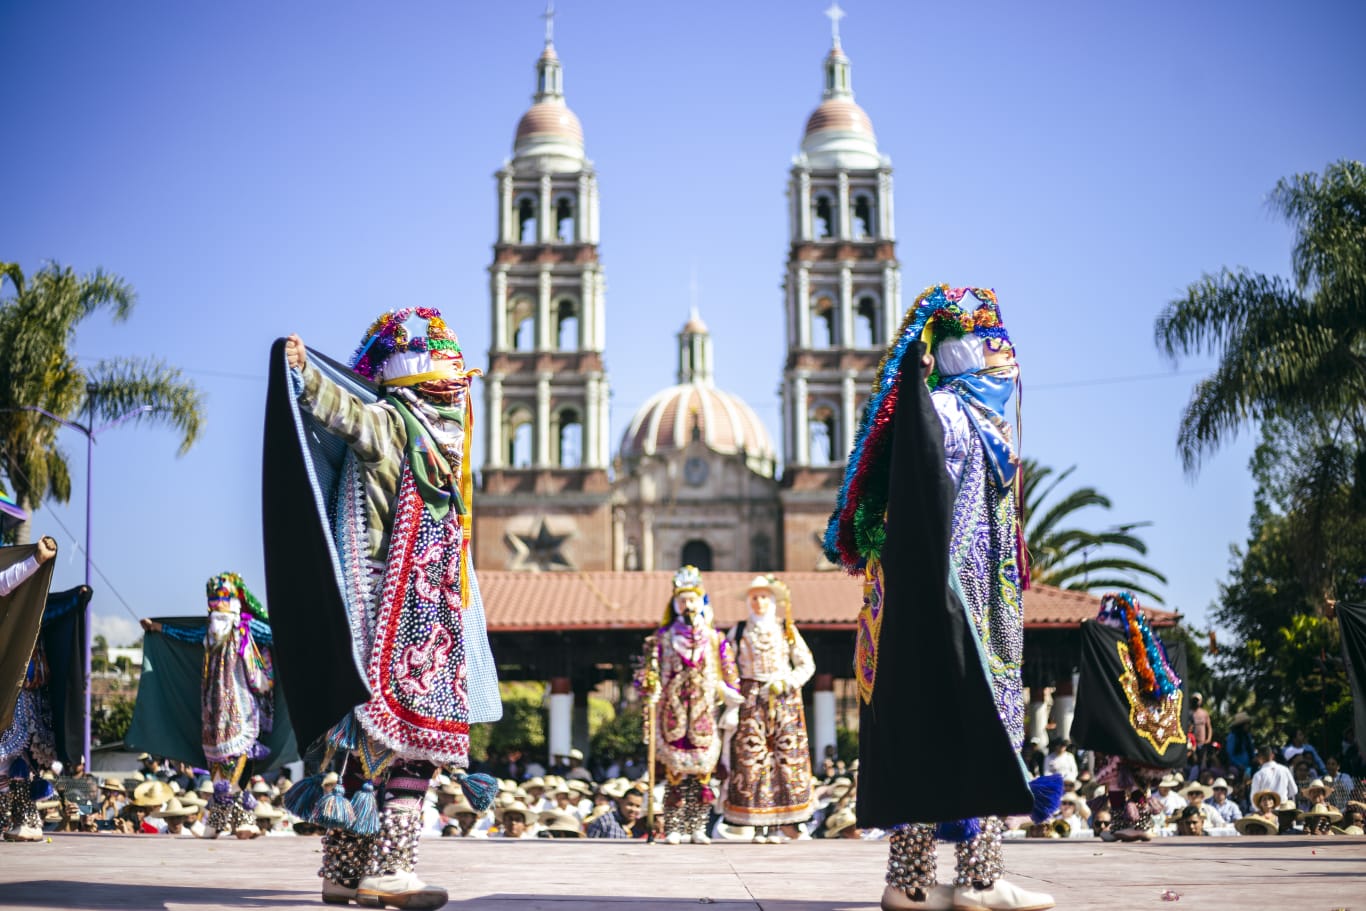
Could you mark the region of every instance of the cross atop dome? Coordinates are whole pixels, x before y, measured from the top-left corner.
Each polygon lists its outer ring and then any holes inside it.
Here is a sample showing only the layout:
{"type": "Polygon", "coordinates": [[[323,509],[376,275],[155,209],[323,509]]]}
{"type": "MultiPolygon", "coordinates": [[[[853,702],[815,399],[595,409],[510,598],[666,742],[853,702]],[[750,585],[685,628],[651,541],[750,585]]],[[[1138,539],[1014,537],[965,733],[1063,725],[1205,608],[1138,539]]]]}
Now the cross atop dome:
{"type": "Polygon", "coordinates": [[[554,19],[555,15],[554,8],[554,0],[547,0],[546,11],[540,15],[545,21],[545,43],[547,47],[553,46],[553,41],[554,19]]]}
{"type": "Polygon", "coordinates": [[[834,0],[831,5],[824,13],[831,21],[832,35],[832,44],[833,48],[840,48],[840,41],[839,26],[840,20],[847,15],[839,5],[838,0],[834,0]]]}

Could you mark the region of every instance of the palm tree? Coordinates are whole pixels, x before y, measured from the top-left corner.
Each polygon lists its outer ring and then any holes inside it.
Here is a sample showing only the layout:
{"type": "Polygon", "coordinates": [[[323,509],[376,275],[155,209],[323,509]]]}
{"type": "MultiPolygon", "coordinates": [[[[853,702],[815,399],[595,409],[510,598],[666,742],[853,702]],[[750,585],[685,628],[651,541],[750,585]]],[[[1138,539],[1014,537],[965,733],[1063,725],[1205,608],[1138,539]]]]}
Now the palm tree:
{"type": "Polygon", "coordinates": [[[1322,176],[1309,173],[1278,181],[1268,204],[1294,226],[1293,283],[1244,270],[1224,270],[1190,285],[1184,297],[1171,301],[1155,323],[1155,343],[1175,364],[1180,357],[1209,353],[1220,357],[1215,373],[1196,384],[1180,424],[1178,447],[1188,473],[1197,471],[1201,460],[1249,423],[1276,416],[1318,415],[1340,422],[1360,453],[1366,445],[1366,164],[1346,159],[1328,166],[1322,176]]]}
{"type": "MultiPolygon", "coordinates": [[[[68,458],[56,441],[59,424],[34,409],[40,409],[62,420],[83,419],[88,427],[145,406],[149,408],[132,419],[169,426],[181,432],[180,453],[186,452],[198,436],[203,421],[201,393],[175,369],[158,360],[132,357],[99,362],[88,370],[80,368],[69,349],[79,323],[99,310],[108,311],[115,321],[126,320],[136,301],[134,290],[120,277],[99,271],[80,277],[70,268],[49,262],[28,281],[18,264],[0,262],[0,292],[8,279],[14,294],[0,298],[0,414],[0,472],[8,478],[18,504],[30,513],[48,497],[66,503],[72,490],[68,458]]],[[[10,531],[10,538],[24,544],[30,539],[28,522],[10,531]]]]}
{"type": "Polygon", "coordinates": [[[1031,560],[1032,582],[1077,591],[1126,589],[1145,596],[1157,603],[1163,603],[1161,598],[1145,585],[1151,581],[1166,584],[1166,577],[1144,562],[1106,551],[1094,557],[1091,553],[1102,548],[1133,552],[1141,556],[1147,555],[1147,545],[1132,531],[1152,524],[1148,522],[1131,523],[1096,532],[1061,525],[1075,513],[1092,506],[1110,510],[1112,501],[1093,487],[1077,487],[1046,506],[1045,501],[1076,470],[1073,466],[1055,475],[1054,469],[1027,458],[1022,463],[1022,495],[1025,505],[1025,537],[1031,560]]]}

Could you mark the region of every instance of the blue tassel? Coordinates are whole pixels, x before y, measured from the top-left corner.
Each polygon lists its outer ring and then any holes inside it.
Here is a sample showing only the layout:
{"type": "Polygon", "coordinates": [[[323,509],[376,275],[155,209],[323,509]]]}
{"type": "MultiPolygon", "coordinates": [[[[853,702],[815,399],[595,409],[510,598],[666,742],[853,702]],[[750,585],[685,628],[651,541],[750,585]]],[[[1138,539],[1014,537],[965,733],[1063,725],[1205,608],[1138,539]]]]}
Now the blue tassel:
{"type": "Polygon", "coordinates": [[[351,798],[350,802],[354,813],[354,819],[348,830],[358,835],[377,835],[380,830],[380,819],[373,784],[367,781],[362,786],[351,798]]]}
{"type": "Polygon", "coordinates": [[[966,842],[980,835],[981,831],[980,819],[976,818],[938,823],[936,835],[939,840],[955,843],[966,842]]]}
{"type": "Polygon", "coordinates": [[[23,758],[19,758],[14,760],[10,768],[9,774],[12,779],[27,779],[30,774],[30,768],[27,762],[23,758]]]}
{"type": "Polygon", "coordinates": [[[1036,823],[1041,823],[1052,817],[1058,811],[1064,791],[1064,780],[1062,776],[1057,774],[1037,777],[1030,782],[1029,786],[1034,798],[1034,807],[1030,815],[1032,820],[1036,823]]]}
{"type": "Polygon", "coordinates": [[[230,804],[232,801],[230,790],[231,786],[227,780],[220,780],[214,782],[213,788],[212,803],[220,806],[230,804]]]}
{"type": "Polygon", "coordinates": [[[499,783],[497,779],[485,773],[465,774],[460,780],[460,786],[467,800],[477,812],[482,813],[491,806],[499,791],[499,783]]]}
{"type": "Polygon", "coordinates": [[[241,793],[241,805],[249,812],[255,811],[257,804],[257,800],[250,791],[244,790],[241,793]]]}
{"type": "Polygon", "coordinates": [[[41,801],[48,800],[55,796],[55,791],[52,784],[49,780],[40,777],[33,780],[30,784],[30,792],[31,796],[34,801],[41,801]]]}
{"type": "Polygon", "coordinates": [[[355,823],[355,813],[351,804],[346,798],[344,787],[339,782],[331,792],[324,795],[318,805],[316,817],[313,821],[327,828],[349,829],[355,823]]]}
{"type": "Polygon", "coordinates": [[[291,786],[283,797],[284,807],[292,814],[302,820],[312,819],[323,795],[322,786],[323,775],[319,773],[305,778],[291,786]]]}
{"type": "Polygon", "coordinates": [[[349,713],[330,729],[325,736],[326,743],[334,750],[344,752],[358,749],[361,742],[361,730],[355,719],[354,713],[349,713]]]}

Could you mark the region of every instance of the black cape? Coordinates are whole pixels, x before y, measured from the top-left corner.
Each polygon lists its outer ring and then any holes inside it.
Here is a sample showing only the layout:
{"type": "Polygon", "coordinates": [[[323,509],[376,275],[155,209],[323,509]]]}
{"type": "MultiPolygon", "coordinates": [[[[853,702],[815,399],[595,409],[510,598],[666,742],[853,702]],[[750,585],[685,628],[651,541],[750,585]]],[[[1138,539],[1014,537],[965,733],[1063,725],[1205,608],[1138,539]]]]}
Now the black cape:
{"type": "MultiPolygon", "coordinates": [[[[1184,769],[1188,762],[1188,748],[1184,735],[1179,743],[1169,743],[1159,752],[1152,743],[1138,734],[1130,722],[1130,705],[1119,678],[1124,672],[1116,644],[1127,640],[1121,631],[1089,619],[1081,624],[1081,658],[1074,716],[1070,736],[1078,747],[1120,757],[1152,767],[1184,769]]],[[[1187,663],[1184,642],[1164,643],[1169,663],[1182,681],[1181,732],[1189,733],[1192,709],[1186,693],[1187,663]]]]}
{"type": "MultiPolygon", "coordinates": [[[[133,716],[124,740],[127,750],[146,752],[188,763],[196,768],[209,768],[202,746],[202,689],[204,650],[202,643],[189,643],[160,633],[149,633],[144,636],[142,673],[133,716]]],[[[273,729],[259,739],[271,752],[253,767],[254,773],[262,773],[298,759],[298,750],[278,678],[272,693],[275,702],[273,729]]],[[[158,618],[164,626],[177,626],[203,629],[203,618],[158,618]]]]}
{"type": "Polygon", "coordinates": [[[1024,767],[1001,721],[967,610],[950,584],[949,552],[955,485],[946,471],[942,427],[918,367],[924,354],[924,343],[915,343],[904,356],[893,423],[886,537],[883,549],[884,608],[877,650],[877,670],[871,703],[861,705],[857,814],[859,826],[885,828],[908,822],[942,822],[982,816],[1029,813],[1034,806],[1024,767]],[[948,756],[954,779],[970,785],[949,787],[942,784],[948,756]]]}
{"type": "MultiPolygon", "coordinates": [[[[270,606],[277,680],[282,684],[296,741],[306,749],[354,707],[367,701],[370,695],[353,656],[349,621],[341,588],[342,570],[329,529],[339,473],[346,446],[299,407],[291,386],[282,338],[272,346],[266,404],[263,455],[263,530],[267,601],[270,606]]],[[[309,361],[352,392],[374,402],[374,390],[336,362],[310,350],[309,361]]]]}
{"type": "MultiPolygon", "coordinates": [[[[54,565],[50,559],[39,566],[36,572],[7,595],[0,598],[0,732],[7,731],[13,722],[16,705],[39,634],[54,565]]],[[[22,562],[37,553],[37,545],[22,545],[0,548],[0,571],[22,562]]]]}
{"type": "Polygon", "coordinates": [[[52,724],[57,756],[68,768],[84,754],[85,713],[84,658],[86,643],[86,607],[92,595],[91,589],[83,585],[65,591],[48,594],[40,635],[48,668],[47,694],[52,715],[52,724]]]}
{"type": "Polygon", "coordinates": [[[1354,723],[1358,744],[1366,737],[1366,605],[1347,602],[1337,602],[1336,609],[1342,635],[1343,649],[1354,707],[1354,723]]]}

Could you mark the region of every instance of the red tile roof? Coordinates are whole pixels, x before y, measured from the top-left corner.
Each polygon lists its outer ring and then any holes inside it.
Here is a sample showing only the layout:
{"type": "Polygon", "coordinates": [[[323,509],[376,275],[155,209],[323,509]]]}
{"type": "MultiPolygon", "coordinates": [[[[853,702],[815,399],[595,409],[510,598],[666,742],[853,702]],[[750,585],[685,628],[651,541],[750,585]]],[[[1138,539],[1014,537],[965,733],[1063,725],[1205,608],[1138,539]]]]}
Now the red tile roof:
{"type": "MultiPolygon", "coordinates": [[[[671,592],[672,572],[556,572],[542,573],[484,571],[477,574],[489,629],[495,632],[589,629],[648,629],[660,622],[671,592]]],[[[838,572],[795,572],[778,575],[791,588],[794,618],[799,625],[835,630],[852,629],[861,603],[861,580],[838,572]]],[[[1071,628],[1096,615],[1100,599],[1092,594],[1036,585],[1023,596],[1027,629],[1071,628]]],[[[754,572],[707,572],[704,576],[719,627],[731,625],[748,615],[744,598],[754,572]]],[[[1147,608],[1148,621],[1157,628],[1175,625],[1178,614],[1147,608]]]]}

